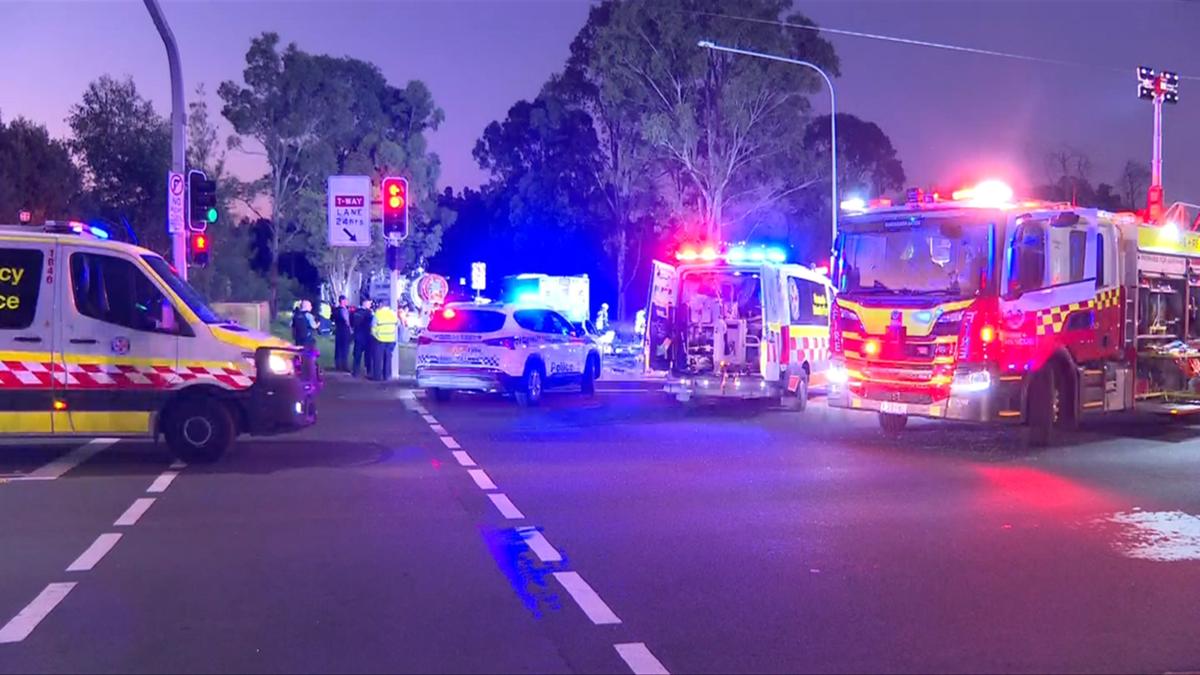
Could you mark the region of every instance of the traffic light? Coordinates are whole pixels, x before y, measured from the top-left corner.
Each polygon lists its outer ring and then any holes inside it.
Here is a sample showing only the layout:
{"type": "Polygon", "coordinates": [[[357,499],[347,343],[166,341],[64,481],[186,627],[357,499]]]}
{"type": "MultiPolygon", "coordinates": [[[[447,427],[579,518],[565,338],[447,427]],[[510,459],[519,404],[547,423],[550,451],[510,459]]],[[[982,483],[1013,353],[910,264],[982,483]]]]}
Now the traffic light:
{"type": "Polygon", "coordinates": [[[408,181],[401,177],[385,177],[381,185],[381,193],[383,205],[383,230],[385,239],[396,241],[404,239],[408,236],[409,229],[408,212],[408,181]]]}
{"type": "Polygon", "coordinates": [[[209,180],[203,171],[193,169],[189,171],[188,180],[188,207],[187,222],[190,230],[196,232],[204,232],[209,225],[215,223],[218,218],[215,181],[209,180]]]}
{"type": "Polygon", "coordinates": [[[207,233],[203,232],[194,232],[190,234],[189,243],[189,251],[192,265],[198,267],[205,267],[209,264],[211,239],[207,233]]]}

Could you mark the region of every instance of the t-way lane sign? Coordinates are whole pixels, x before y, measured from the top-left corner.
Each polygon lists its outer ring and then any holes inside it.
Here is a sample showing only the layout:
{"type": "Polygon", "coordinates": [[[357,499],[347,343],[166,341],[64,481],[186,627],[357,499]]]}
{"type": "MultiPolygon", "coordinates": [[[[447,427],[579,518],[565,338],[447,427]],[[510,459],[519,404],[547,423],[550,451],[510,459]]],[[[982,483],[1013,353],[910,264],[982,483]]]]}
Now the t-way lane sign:
{"type": "Polygon", "coordinates": [[[329,176],[327,183],[328,243],[332,247],[368,247],[371,243],[371,181],[369,176],[329,176]]]}

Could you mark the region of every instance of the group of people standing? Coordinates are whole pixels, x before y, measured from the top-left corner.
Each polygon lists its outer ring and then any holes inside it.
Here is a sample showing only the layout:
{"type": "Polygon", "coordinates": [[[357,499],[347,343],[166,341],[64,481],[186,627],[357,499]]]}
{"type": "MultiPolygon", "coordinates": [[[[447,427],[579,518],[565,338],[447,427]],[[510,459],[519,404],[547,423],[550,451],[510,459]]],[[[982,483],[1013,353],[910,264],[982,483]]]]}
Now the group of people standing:
{"type": "MultiPolygon", "coordinates": [[[[385,304],[375,308],[371,299],[363,300],[359,307],[351,307],[345,296],[340,296],[330,316],[335,342],[334,354],[335,370],[349,373],[356,378],[363,372],[368,379],[380,381],[389,379],[391,375],[392,361],[401,328],[398,313],[385,304]],[[351,366],[351,347],[353,347],[353,357],[351,366]]],[[[294,310],[292,320],[293,342],[299,346],[315,347],[319,321],[312,315],[312,302],[304,299],[294,310]]]]}

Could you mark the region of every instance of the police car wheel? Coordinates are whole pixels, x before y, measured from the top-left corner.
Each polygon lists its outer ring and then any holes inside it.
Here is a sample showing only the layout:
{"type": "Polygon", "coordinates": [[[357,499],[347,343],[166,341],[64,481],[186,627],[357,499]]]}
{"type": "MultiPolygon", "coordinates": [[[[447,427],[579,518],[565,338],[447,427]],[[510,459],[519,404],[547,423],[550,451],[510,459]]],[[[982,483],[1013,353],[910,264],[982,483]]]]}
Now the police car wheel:
{"type": "Polygon", "coordinates": [[[599,373],[599,365],[597,360],[593,357],[588,357],[581,379],[581,392],[586,395],[590,396],[595,394],[595,383],[599,373]]]}
{"type": "Polygon", "coordinates": [[[445,402],[450,400],[451,396],[451,390],[439,388],[434,388],[432,391],[433,398],[439,402],[445,402]]]}
{"type": "Polygon", "coordinates": [[[236,431],[232,416],[228,408],[220,402],[210,398],[199,397],[182,401],[172,408],[165,421],[164,432],[168,445],[177,457],[189,462],[200,463],[216,461],[231,447],[235,439],[236,431]]]}
{"type": "Polygon", "coordinates": [[[536,364],[532,363],[526,366],[520,389],[515,392],[515,397],[519,405],[523,407],[531,407],[539,405],[542,399],[544,384],[544,378],[541,367],[536,364]]]}

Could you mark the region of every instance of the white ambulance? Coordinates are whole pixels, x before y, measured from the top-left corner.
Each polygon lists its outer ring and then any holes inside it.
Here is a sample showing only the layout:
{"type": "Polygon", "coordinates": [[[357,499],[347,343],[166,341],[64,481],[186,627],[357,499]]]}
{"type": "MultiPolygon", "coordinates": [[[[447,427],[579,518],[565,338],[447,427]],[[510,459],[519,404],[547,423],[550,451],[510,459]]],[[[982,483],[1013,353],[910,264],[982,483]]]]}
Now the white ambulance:
{"type": "Polygon", "coordinates": [[[707,398],[726,398],[780,400],[787,408],[805,410],[810,386],[823,383],[829,363],[829,317],[833,288],[824,273],[795,264],[785,264],[785,253],[781,249],[734,247],[722,252],[710,247],[685,247],[677,253],[678,267],[655,260],[647,316],[645,362],[648,372],[666,373],[665,390],[684,402],[707,398]]]}
{"type": "Polygon", "coordinates": [[[0,437],[165,437],[172,451],[188,461],[213,461],[225,452],[240,433],[263,434],[294,430],[314,423],[320,382],[314,355],[273,337],[249,330],[218,316],[160,255],[130,244],[106,240],[105,233],[78,223],[49,223],[43,226],[0,226],[0,437]]]}

